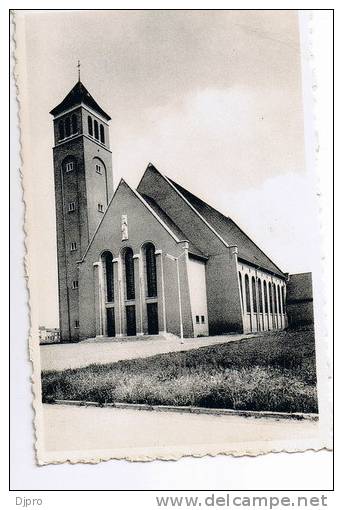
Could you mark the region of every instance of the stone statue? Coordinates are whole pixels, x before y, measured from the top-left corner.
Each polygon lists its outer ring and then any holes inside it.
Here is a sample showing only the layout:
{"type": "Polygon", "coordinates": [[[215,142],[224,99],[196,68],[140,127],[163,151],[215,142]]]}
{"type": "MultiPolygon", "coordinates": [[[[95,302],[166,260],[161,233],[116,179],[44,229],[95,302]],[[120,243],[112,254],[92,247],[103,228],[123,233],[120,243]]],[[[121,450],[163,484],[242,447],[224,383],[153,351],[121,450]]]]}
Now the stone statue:
{"type": "Polygon", "coordinates": [[[121,220],[121,224],[122,240],[128,240],[128,224],[127,215],[122,215],[121,220]]]}

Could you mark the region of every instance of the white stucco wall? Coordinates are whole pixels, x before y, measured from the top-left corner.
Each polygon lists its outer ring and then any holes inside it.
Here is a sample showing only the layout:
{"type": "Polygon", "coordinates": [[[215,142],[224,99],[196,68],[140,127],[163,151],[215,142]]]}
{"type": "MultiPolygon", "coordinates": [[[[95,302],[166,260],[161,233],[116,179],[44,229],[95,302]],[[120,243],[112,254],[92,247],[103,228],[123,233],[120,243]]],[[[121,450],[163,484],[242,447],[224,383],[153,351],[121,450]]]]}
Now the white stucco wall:
{"type": "Polygon", "coordinates": [[[284,296],[284,304],[286,297],[286,284],[284,280],[276,276],[270,274],[260,269],[256,269],[240,261],[238,263],[238,270],[242,280],[242,285],[243,295],[240,296],[243,301],[243,317],[244,331],[248,332],[265,331],[279,329],[284,329],[287,325],[287,318],[277,297],[277,306],[275,311],[273,298],[273,313],[271,313],[269,305],[269,283],[273,286],[279,287],[284,296]],[[257,303],[257,313],[253,309],[252,286],[252,277],[255,277],[257,295],[256,299],[257,303]],[[245,286],[245,275],[247,275],[249,280],[250,306],[250,312],[247,312],[247,308],[245,286]],[[257,283],[259,279],[261,280],[262,292],[262,306],[260,308],[257,283]],[[265,303],[263,285],[264,281],[266,284],[268,308],[265,308],[265,303]]]}
{"type": "Polygon", "coordinates": [[[192,316],[194,328],[194,337],[201,335],[207,336],[209,334],[208,323],[207,298],[206,289],[206,283],[205,264],[204,262],[189,258],[188,263],[189,284],[192,316]]]}

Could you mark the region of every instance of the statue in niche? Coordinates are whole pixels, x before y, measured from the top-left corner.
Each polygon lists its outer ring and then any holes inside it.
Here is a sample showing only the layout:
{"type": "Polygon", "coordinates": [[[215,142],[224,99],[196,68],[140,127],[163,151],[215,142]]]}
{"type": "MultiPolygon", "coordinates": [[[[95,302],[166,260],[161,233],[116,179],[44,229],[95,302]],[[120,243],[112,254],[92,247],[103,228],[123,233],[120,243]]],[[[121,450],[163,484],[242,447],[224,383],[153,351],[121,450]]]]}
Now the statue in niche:
{"type": "Polygon", "coordinates": [[[128,224],[127,215],[122,215],[121,218],[121,227],[122,237],[122,241],[127,240],[128,240],[128,224]]]}

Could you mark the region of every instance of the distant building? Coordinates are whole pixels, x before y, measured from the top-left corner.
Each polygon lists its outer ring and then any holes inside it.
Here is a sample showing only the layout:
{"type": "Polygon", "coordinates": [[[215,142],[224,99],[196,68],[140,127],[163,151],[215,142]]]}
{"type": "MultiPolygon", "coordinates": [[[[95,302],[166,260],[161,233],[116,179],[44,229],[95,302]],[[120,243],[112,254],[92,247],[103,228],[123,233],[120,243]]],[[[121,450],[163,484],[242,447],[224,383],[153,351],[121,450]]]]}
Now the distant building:
{"type": "Polygon", "coordinates": [[[158,171],[153,165],[149,164],[137,188],[133,189],[122,179],[113,194],[112,159],[109,138],[109,117],[79,81],[60,104],[50,112],[54,117],[54,159],[59,289],[59,305],[61,341],[78,341],[87,337],[104,336],[116,337],[170,333],[187,337],[235,332],[251,332],[283,329],[287,326],[286,305],[287,275],[230,219],[158,171]]]}
{"type": "Polygon", "coordinates": [[[287,314],[290,327],[296,327],[313,325],[314,321],[313,302],[312,279],[311,273],[302,273],[290,275],[287,287],[287,314]]]}
{"type": "Polygon", "coordinates": [[[39,326],[39,340],[41,344],[48,343],[52,343],[59,342],[60,340],[60,332],[58,328],[47,328],[44,326],[39,326]]]}

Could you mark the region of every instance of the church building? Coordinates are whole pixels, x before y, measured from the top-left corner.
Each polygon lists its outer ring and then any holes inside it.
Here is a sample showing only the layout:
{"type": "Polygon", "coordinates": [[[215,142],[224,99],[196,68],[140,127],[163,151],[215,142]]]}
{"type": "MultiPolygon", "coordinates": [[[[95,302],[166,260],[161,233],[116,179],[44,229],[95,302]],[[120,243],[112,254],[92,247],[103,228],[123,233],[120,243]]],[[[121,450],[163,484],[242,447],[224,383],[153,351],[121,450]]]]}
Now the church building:
{"type": "Polygon", "coordinates": [[[54,168],[56,211],[60,334],[62,342],[73,342],[92,337],[117,337],[172,334],[181,337],[194,337],[236,332],[244,333],[282,329],[287,326],[286,305],[287,275],[230,219],[162,173],[150,163],[147,167],[136,189],[131,188],[122,178],[117,188],[113,190],[112,158],[109,137],[109,117],[79,80],[62,102],[51,111],[54,123],[54,168]]]}

